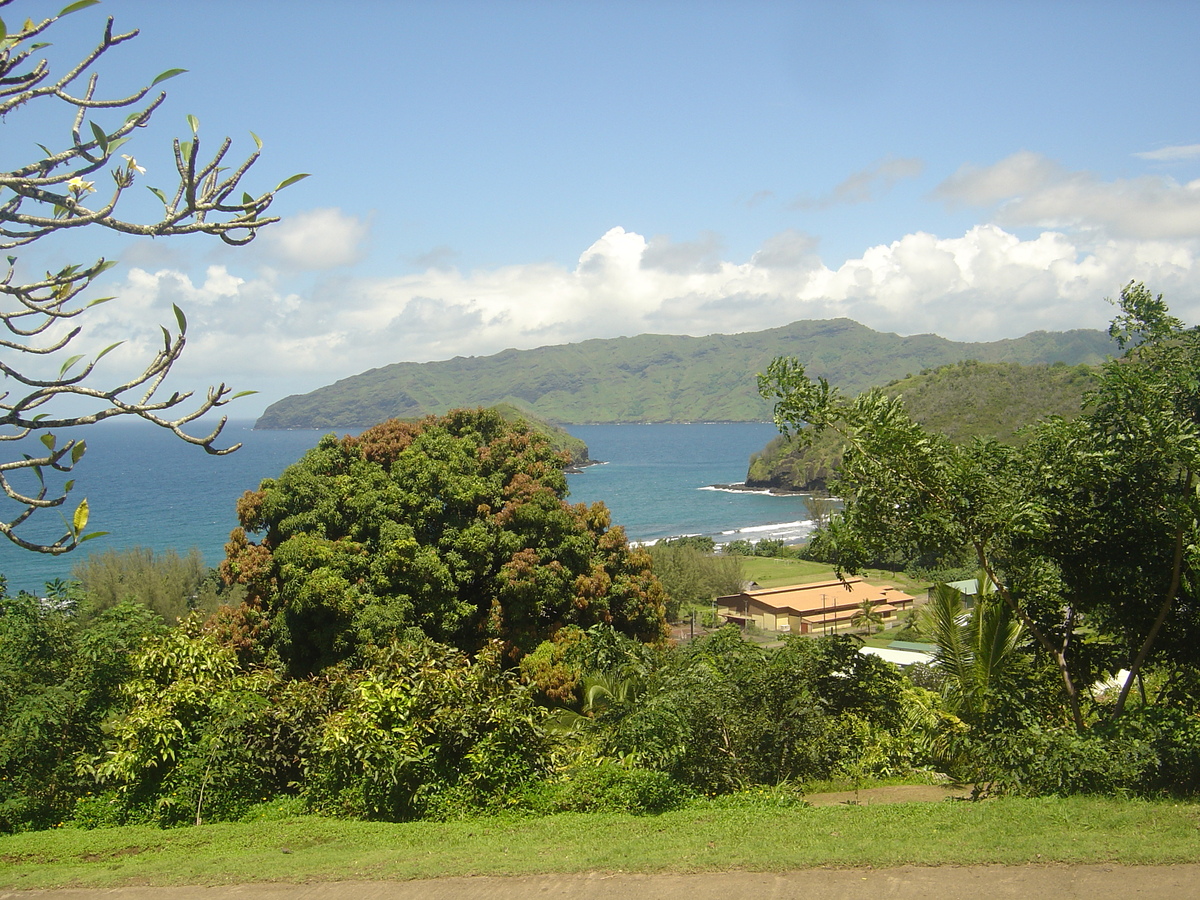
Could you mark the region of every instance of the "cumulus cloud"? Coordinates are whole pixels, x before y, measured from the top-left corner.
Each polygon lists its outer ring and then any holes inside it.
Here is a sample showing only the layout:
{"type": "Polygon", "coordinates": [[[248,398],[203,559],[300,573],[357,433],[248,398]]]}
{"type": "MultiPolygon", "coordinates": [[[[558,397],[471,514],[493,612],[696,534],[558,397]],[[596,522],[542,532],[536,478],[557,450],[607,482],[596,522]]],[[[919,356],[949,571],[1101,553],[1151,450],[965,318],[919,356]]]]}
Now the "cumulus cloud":
{"type": "Polygon", "coordinates": [[[366,223],[335,208],[322,208],[310,210],[290,216],[279,223],[264,231],[260,239],[262,247],[271,258],[283,267],[302,270],[326,270],[349,265],[359,261],[362,255],[362,245],[369,229],[366,223]]]}
{"type": "Polygon", "coordinates": [[[649,241],[641,255],[641,268],[658,270],[669,273],[683,275],[693,273],[713,273],[720,270],[722,244],[720,236],[712,232],[705,232],[697,242],[672,242],[668,236],[656,236],[649,241]]]}
{"type": "Polygon", "coordinates": [[[817,198],[799,197],[789,205],[794,209],[827,209],[835,206],[859,204],[877,199],[891,190],[899,180],[919,177],[924,168],[923,162],[915,158],[893,158],[889,157],[869,168],[853,174],[839,184],[828,194],[817,198]]]}
{"type": "Polygon", "coordinates": [[[920,231],[868,249],[859,256],[832,267],[819,260],[814,239],[794,230],[774,235],[743,263],[720,258],[718,236],[676,244],[615,227],[584,248],[573,267],[544,263],[468,271],[442,267],[394,278],[326,279],[301,296],[287,290],[274,271],[250,277],[216,265],[194,278],[175,270],[130,269],[120,283],[104,289],[121,299],[95,308],[88,338],[96,348],[119,339],[127,342],[103,362],[115,366],[145,359],[161,342],[158,324],[173,325],[172,302],[187,310],[190,344],[178,372],[195,383],[227,382],[271,392],[263,402],[392,362],[428,360],[647,332],[701,334],[758,330],[802,319],[847,316],[878,330],[907,334],[933,332],[960,340],[992,340],[1037,330],[1104,326],[1113,312],[1100,298],[1115,295],[1129,279],[1142,280],[1168,297],[1175,312],[1187,321],[1200,321],[1200,241],[1083,236],[1056,229],[1022,237],[996,224],[985,224],[947,238],[920,231]]]}
{"type": "Polygon", "coordinates": [[[1088,234],[1092,241],[1107,239],[1163,240],[1200,238],[1200,180],[1182,184],[1169,177],[1147,175],[1134,178],[1103,181],[1093,173],[1069,171],[1040,155],[1023,151],[988,167],[965,167],[938,187],[934,195],[954,205],[995,206],[994,222],[1008,228],[1041,228],[1088,234]]]}

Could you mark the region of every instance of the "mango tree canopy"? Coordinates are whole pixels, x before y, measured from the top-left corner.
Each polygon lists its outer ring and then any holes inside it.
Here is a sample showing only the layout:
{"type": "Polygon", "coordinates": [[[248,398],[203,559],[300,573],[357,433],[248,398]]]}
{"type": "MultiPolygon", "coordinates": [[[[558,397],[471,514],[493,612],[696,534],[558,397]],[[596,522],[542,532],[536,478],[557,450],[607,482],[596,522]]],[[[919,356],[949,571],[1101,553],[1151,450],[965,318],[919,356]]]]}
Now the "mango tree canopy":
{"type": "Polygon", "coordinates": [[[488,410],[460,410],[410,423],[389,420],[353,438],[328,436],[276,479],[268,479],[238,502],[239,527],[233,531],[221,569],[226,580],[247,585],[247,601],[236,617],[255,643],[273,651],[296,673],[310,672],[388,643],[414,627],[436,640],[472,653],[493,637],[502,639],[515,660],[563,626],[607,623],[638,640],[655,641],[665,636],[664,591],[651,571],[647,552],[629,548],[622,528],[612,526],[605,506],[568,505],[563,456],[554,452],[543,437],[488,410]]]}

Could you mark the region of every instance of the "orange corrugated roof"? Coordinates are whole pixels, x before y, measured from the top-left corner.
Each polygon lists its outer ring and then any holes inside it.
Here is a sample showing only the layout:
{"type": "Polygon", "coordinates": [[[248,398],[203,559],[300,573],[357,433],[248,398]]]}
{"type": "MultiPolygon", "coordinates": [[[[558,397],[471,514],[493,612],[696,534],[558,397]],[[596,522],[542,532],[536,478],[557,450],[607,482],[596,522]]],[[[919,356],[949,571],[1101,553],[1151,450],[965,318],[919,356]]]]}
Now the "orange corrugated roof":
{"type": "Polygon", "coordinates": [[[914,598],[892,587],[871,585],[861,578],[852,578],[845,581],[833,580],[747,591],[734,595],[718,598],[718,603],[729,607],[750,602],[757,606],[778,611],[787,611],[800,616],[807,616],[824,611],[828,613],[836,609],[860,606],[864,600],[870,600],[878,604],[894,605],[914,602],[914,598]]]}

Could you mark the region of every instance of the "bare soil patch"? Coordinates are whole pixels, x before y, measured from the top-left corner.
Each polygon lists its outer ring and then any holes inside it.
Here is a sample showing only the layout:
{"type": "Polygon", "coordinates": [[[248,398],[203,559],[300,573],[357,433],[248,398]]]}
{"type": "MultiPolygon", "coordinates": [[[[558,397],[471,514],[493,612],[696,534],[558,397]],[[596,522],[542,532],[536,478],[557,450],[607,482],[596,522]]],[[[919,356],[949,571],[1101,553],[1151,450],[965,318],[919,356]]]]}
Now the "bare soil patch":
{"type": "Polygon", "coordinates": [[[947,800],[971,800],[972,789],[968,786],[954,785],[897,785],[865,788],[857,791],[830,792],[805,795],[804,800],[814,806],[857,805],[873,805],[910,802],[939,802],[947,800]]]}

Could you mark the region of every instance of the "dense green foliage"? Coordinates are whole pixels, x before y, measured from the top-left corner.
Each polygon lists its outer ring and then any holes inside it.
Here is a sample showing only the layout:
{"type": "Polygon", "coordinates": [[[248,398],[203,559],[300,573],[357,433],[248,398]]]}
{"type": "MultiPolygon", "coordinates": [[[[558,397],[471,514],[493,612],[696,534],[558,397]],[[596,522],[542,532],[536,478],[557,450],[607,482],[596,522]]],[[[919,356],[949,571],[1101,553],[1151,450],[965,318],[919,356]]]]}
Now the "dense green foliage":
{"type": "MultiPolygon", "coordinates": [[[[1055,416],[1070,419],[1081,413],[1085,391],[1094,386],[1094,371],[1087,366],[1047,365],[1021,365],[1014,363],[980,363],[973,360],[945,366],[895,381],[882,388],[883,395],[902,398],[907,412],[916,423],[959,444],[978,438],[1019,445],[1025,438],[1022,429],[1039,420],[1055,416]]],[[[808,443],[793,440],[785,434],[772,440],[765,449],[751,457],[746,482],[749,486],[794,490],[825,490],[842,458],[845,443],[838,433],[828,430],[808,443]]]]}
{"type": "Polygon", "coordinates": [[[489,407],[509,423],[523,423],[532,431],[546,438],[552,450],[569,454],[571,464],[577,466],[587,465],[591,463],[588,446],[584,441],[572,435],[564,429],[545,420],[518,406],[508,403],[498,403],[489,407]]]}
{"type": "Polygon", "coordinates": [[[789,638],[779,650],[766,651],[746,642],[736,628],[729,626],[677,650],[663,665],[646,674],[628,671],[618,677],[630,683],[621,692],[609,691],[609,702],[592,706],[590,718],[579,727],[584,742],[575,750],[584,760],[612,759],[663,773],[701,793],[726,793],[754,784],[779,784],[853,773],[890,774],[929,760],[912,758],[901,737],[904,693],[899,672],[882,660],[857,653],[857,643],[845,636],[819,640],[789,638]]]}
{"type": "MultiPolygon", "coordinates": [[[[693,538],[632,550],[602,508],[565,503],[565,457],[529,428],[482,409],[377,426],[354,438],[328,437],[296,464],[243,497],[222,573],[246,590],[244,602],[166,625],[155,612],[195,607],[197,573],[176,556],[100,558],[87,584],[49,584],[46,598],[0,596],[0,830],[147,823],[169,826],[310,812],[375,820],[450,819],[497,811],[664,814],[680,806],[759,789],[789,805],[805,783],[942,773],[974,783],[979,793],[1195,796],[1200,789],[1200,605],[1194,597],[1199,565],[1200,333],[1183,329],[1145,288],[1129,286],[1113,333],[1136,349],[1101,368],[1080,416],[1041,421],[1020,446],[978,439],[957,443],[912,420],[901,401],[875,390],[850,401],[791,362],[774,363],[763,383],[785,425],[840,431],[848,447],[840,474],[844,509],[825,509],[818,543],[838,567],[853,570],[878,557],[971,560],[984,587],[970,609],[959,592],[941,585],[905,633],[936,645],[931,664],[904,673],[861,648],[862,636],[790,637],[763,647],[729,626],[677,647],[664,640],[664,608],[699,607],[741,578],[741,568],[787,550],[769,541],[714,556],[711,541],[693,538]],[[1123,666],[1131,671],[1113,688],[1100,683],[1123,666]]],[[[863,607],[855,625],[866,633],[880,625],[874,609],[863,607]]]]}
{"type": "MultiPolygon", "coordinates": [[[[1196,597],[1200,504],[1196,488],[1200,457],[1200,333],[1171,318],[1165,304],[1140,285],[1130,284],[1121,294],[1121,313],[1110,331],[1130,352],[1102,367],[1082,415],[1071,421],[1055,417],[1033,426],[1027,442],[1019,448],[981,439],[960,445],[915,423],[900,400],[875,389],[848,401],[824,380],[811,380],[796,360],[777,360],[760,383],[765,395],[774,397],[780,427],[801,430],[802,438],[829,429],[840,433],[848,447],[835,489],[846,505],[822,532],[821,547],[838,566],[853,570],[878,557],[971,556],[1031,640],[1035,659],[1052,663],[1060,678],[1062,715],[1083,733],[1092,719],[1119,721],[1135,682],[1149,665],[1169,683],[1195,683],[1200,610],[1196,597]],[[1114,702],[1091,708],[1088,686],[1122,668],[1130,670],[1114,702]]],[[[1031,709],[1028,724],[1051,725],[1031,709]]],[[[1172,704],[1172,693],[1163,691],[1158,702],[1172,704]]]]}
{"type": "Polygon", "coordinates": [[[629,548],[621,528],[612,528],[604,506],[567,505],[563,457],[523,424],[509,424],[493,411],[473,410],[407,424],[391,420],[352,438],[326,437],[298,463],[238,501],[240,528],[231,536],[222,570],[228,580],[246,585],[248,595],[240,617],[262,647],[281,658],[295,672],[310,672],[359,654],[364,648],[385,646],[411,628],[472,653],[494,637],[505,641],[514,658],[527,652],[563,625],[606,623],[648,642],[664,635],[664,595],[644,551],[629,548]],[[262,534],[257,543],[246,532],[262,534]]]}
{"type": "Polygon", "coordinates": [[[442,413],[456,407],[510,403],[544,419],[558,423],[764,421],[770,418],[770,404],[755,393],[754,378],[777,355],[796,355],[806,360],[809,371],[854,392],[925,369],[972,358],[988,362],[1095,364],[1107,358],[1114,350],[1108,337],[1098,331],[1036,332],[1019,339],[984,343],[953,342],[934,335],[902,336],[878,333],[847,319],[799,322],[761,332],[701,337],[650,335],[602,340],[428,363],[399,363],[362,373],[304,395],[291,396],[269,406],[255,426],[259,428],[354,428],[389,419],[442,413]]]}
{"type": "Polygon", "coordinates": [[[77,798],[88,795],[95,783],[76,767],[78,753],[97,752],[104,737],[101,726],[122,684],[132,676],[131,656],[144,639],[162,632],[162,621],[144,606],[122,602],[82,624],[67,605],[50,604],[26,594],[8,597],[0,584],[0,830],[49,827],[70,818],[77,798]]]}

